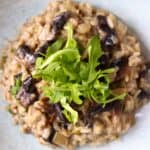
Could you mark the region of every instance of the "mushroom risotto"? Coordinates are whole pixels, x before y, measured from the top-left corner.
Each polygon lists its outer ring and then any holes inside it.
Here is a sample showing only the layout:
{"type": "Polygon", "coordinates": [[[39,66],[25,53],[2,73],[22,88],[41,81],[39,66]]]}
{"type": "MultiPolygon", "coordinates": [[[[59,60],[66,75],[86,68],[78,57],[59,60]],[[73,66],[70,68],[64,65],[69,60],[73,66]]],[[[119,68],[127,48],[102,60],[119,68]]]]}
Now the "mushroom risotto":
{"type": "Polygon", "coordinates": [[[15,40],[9,44],[5,51],[6,58],[3,67],[3,76],[2,83],[6,98],[9,104],[8,109],[17,124],[19,124],[25,133],[31,133],[36,136],[41,143],[57,147],[62,147],[68,149],[73,149],[79,146],[87,144],[100,144],[117,139],[121,135],[125,133],[135,122],[135,114],[142,105],[147,103],[150,96],[150,63],[145,61],[141,53],[142,49],[138,40],[125,24],[120,21],[116,16],[102,9],[95,8],[86,3],[77,3],[70,0],[57,0],[49,4],[43,13],[33,18],[23,25],[19,34],[15,40]]]}

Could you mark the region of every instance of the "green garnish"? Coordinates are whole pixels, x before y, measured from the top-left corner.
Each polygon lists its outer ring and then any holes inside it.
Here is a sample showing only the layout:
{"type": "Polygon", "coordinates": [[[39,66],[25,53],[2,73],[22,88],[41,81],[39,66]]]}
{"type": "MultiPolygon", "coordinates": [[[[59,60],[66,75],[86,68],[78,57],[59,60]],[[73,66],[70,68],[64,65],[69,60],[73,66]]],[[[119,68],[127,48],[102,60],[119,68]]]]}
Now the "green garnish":
{"type": "Polygon", "coordinates": [[[49,46],[46,54],[46,58],[50,56],[50,55],[54,53],[58,50],[60,50],[64,44],[65,40],[64,42],[64,39],[61,38],[59,39],[50,46],[49,46]]]}
{"type": "Polygon", "coordinates": [[[65,115],[69,122],[72,122],[74,125],[78,120],[78,115],[77,111],[73,110],[71,106],[70,107],[69,102],[68,104],[65,96],[64,98],[62,98],[60,102],[63,108],[64,108],[63,113],[65,115]]]}
{"type": "Polygon", "coordinates": [[[18,77],[15,77],[14,85],[12,87],[11,85],[10,91],[13,96],[16,97],[17,93],[18,93],[22,84],[22,79],[21,81],[22,75],[20,74],[18,75],[16,76],[18,77]]]}
{"type": "Polygon", "coordinates": [[[82,105],[83,101],[82,97],[86,98],[90,100],[94,100],[96,103],[100,104],[104,107],[109,103],[116,100],[120,100],[124,98],[126,94],[116,95],[113,94],[110,88],[111,79],[110,81],[109,75],[113,73],[115,70],[114,68],[110,68],[105,70],[96,70],[96,67],[100,65],[98,59],[102,56],[103,52],[101,47],[100,40],[98,36],[94,36],[90,41],[87,48],[89,57],[87,62],[82,61],[79,51],[77,41],[74,39],[72,25],[68,24],[65,28],[68,34],[68,38],[66,43],[64,47],[63,46],[64,43],[58,39],[53,45],[49,47],[46,54],[44,58],[39,57],[36,61],[36,65],[35,70],[32,74],[34,78],[39,78],[43,80],[47,81],[47,86],[42,87],[43,95],[49,98],[51,103],[60,103],[63,109],[63,113],[69,122],[73,123],[73,124],[77,123],[78,119],[78,115],[77,111],[72,108],[70,104],[73,102],[78,105],[82,105]]]}
{"type": "Polygon", "coordinates": [[[9,113],[13,115],[14,113],[11,108],[9,104],[6,108],[6,109],[9,113]]]}

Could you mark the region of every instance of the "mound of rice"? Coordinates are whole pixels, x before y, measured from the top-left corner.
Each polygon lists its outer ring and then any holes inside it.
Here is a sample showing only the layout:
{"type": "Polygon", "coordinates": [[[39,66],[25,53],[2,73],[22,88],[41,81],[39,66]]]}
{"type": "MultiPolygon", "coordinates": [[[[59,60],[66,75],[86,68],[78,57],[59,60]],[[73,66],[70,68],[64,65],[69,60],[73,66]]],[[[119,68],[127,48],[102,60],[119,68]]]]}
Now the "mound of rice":
{"type": "MultiPolygon", "coordinates": [[[[147,103],[150,96],[150,65],[144,61],[144,59],[141,53],[142,49],[138,40],[125,24],[112,14],[102,9],[95,8],[87,3],[78,3],[68,0],[63,0],[59,1],[54,1],[47,6],[43,13],[31,19],[26,23],[23,26],[16,40],[12,41],[5,50],[7,56],[6,61],[3,67],[3,80],[2,80],[6,98],[9,104],[9,111],[11,112],[15,122],[21,126],[23,132],[32,133],[43,144],[63,147],[69,149],[73,149],[79,146],[87,144],[93,144],[95,145],[105,143],[116,139],[127,131],[135,122],[135,113],[143,104],[147,103]],[[79,119],[76,125],[67,122],[61,121],[60,108],[58,105],[53,106],[46,97],[39,96],[41,93],[40,88],[46,84],[42,81],[35,83],[32,81],[31,72],[34,67],[34,60],[33,53],[36,54],[40,51],[45,51],[55,38],[62,37],[66,37],[66,31],[64,30],[64,26],[68,21],[73,25],[74,33],[74,37],[85,47],[92,36],[98,33],[101,40],[102,46],[105,52],[101,60],[103,67],[106,67],[112,65],[116,67],[118,71],[114,74],[112,86],[115,85],[115,93],[125,92],[128,94],[123,101],[116,101],[109,104],[104,108],[90,101],[84,101],[84,104],[80,106],[74,106],[79,113],[79,119]],[[31,86],[34,90],[29,93],[26,91],[20,91],[16,97],[13,96],[10,91],[10,87],[14,84],[14,78],[20,74],[22,72],[22,77],[26,86],[31,86]]],[[[83,54],[83,58],[87,58],[87,50],[83,54]]]]}

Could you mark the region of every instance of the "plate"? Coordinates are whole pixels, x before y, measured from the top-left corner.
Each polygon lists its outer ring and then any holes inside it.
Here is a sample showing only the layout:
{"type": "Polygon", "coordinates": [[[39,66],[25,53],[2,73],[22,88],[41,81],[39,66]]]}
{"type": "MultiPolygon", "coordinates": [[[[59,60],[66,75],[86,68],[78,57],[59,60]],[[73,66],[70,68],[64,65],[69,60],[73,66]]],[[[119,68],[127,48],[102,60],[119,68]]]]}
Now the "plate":
{"type": "MultiPolygon", "coordinates": [[[[136,33],[144,46],[144,50],[150,50],[150,16],[148,13],[149,11],[150,1],[144,0],[143,1],[139,0],[128,0],[124,1],[116,0],[86,0],[86,1],[98,7],[104,8],[112,12],[120,18],[132,28],[136,33]]],[[[0,50],[6,45],[9,40],[14,39],[20,26],[29,18],[38,14],[44,9],[50,0],[4,0],[0,0],[0,50]]],[[[109,144],[101,146],[94,147],[85,146],[78,149],[80,150],[91,150],[89,149],[96,150],[100,149],[103,150],[136,150],[142,150],[140,149],[149,150],[150,148],[150,116],[149,118],[150,110],[150,103],[148,105],[142,108],[141,111],[136,114],[137,121],[136,125],[129,130],[127,134],[126,134],[117,141],[109,143],[109,144]]],[[[5,108],[7,104],[3,101],[4,97],[2,92],[0,92],[0,98],[1,96],[0,105],[0,150],[34,150],[32,149],[39,150],[53,150],[46,146],[39,144],[37,140],[32,135],[28,135],[24,134],[19,131],[19,127],[14,125],[11,115],[6,112],[5,108]]],[[[147,57],[150,57],[148,54],[147,57]]]]}

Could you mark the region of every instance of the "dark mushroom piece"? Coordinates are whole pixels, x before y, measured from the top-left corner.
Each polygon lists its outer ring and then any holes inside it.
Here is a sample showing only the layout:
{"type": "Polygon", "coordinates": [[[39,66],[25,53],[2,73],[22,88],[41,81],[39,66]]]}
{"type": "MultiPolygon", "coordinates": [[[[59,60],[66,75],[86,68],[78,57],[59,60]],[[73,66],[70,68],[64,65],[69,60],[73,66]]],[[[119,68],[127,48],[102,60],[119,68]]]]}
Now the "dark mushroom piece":
{"type": "Polygon", "coordinates": [[[143,98],[144,96],[148,98],[149,96],[150,98],[150,69],[146,64],[146,69],[140,73],[139,86],[140,90],[141,88],[141,94],[140,92],[139,97],[143,98]]]}
{"type": "Polygon", "coordinates": [[[121,68],[127,65],[128,65],[128,57],[124,56],[123,57],[116,59],[114,59],[110,65],[112,67],[116,67],[121,68]]]}
{"type": "Polygon", "coordinates": [[[48,48],[54,41],[54,39],[50,40],[49,40],[44,43],[41,47],[39,47],[37,51],[36,50],[34,54],[35,58],[39,57],[43,57],[42,54],[45,54],[48,48]]]}
{"type": "Polygon", "coordinates": [[[28,78],[24,80],[20,89],[16,97],[19,101],[20,99],[20,101],[23,106],[27,107],[31,104],[35,102],[38,98],[38,95],[37,90],[35,86],[35,82],[33,78],[30,76],[28,78]]]}
{"type": "Polygon", "coordinates": [[[41,53],[45,54],[49,46],[54,42],[57,35],[64,26],[68,20],[70,16],[70,12],[64,12],[55,17],[52,23],[52,29],[51,38],[44,43],[34,54],[35,57],[40,57],[38,56],[42,57],[41,53]]]}
{"type": "Polygon", "coordinates": [[[98,28],[107,33],[108,34],[112,32],[112,28],[109,27],[111,26],[109,26],[107,21],[107,17],[102,15],[98,15],[97,18],[98,24],[98,28]]]}
{"type": "Polygon", "coordinates": [[[129,66],[128,63],[128,57],[127,56],[123,56],[123,57],[116,59],[111,62],[110,67],[117,67],[118,69],[117,74],[115,80],[116,81],[123,80],[125,76],[133,71],[132,69],[133,68],[129,66]]]}
{"type": "Polygon", "coordinates": [[[59,117],[61,121],[65,123],[66,121],[67,123],[67,121],[64,116],[62,112],[62,108],[61,108],[60,104],[55,104],[54,106],[58,117],[59,117]]]}
{"type": "Polygon", "coordinates": [[[55,17],[52,23],[52,33],[57,34],[64,26],[68,20],[70,16],[70,12],[62,12],[62,13],[55,17]]]}
{"type": "Polygon", "coordinates": [[[90,105],[88,110],[87,111],[87,112],[84,117],[84,119],[85,117],[84,122],[86,125],[91,127],[93,124],[94,117],[97,115],[99,115],[104,112],[113,111],[113,110],[117,113],[121,112],[121,111],[123,107],[123,103],[122,105],[121,101],[115,101],[113,102],[112,102],[108,104],[104,107],[102,107],[102,105],[94,103],[90,105]]]}
{"type": "Polygon", "coordinates": [[[36,99],[36,94],[32,93],[27,93],[24,88],[21,88],[19,92],[20,93],[18,93],[16,98],[20,100],[21,104],[26,107],[33,103],[36,99]]]}
{"type": "Polygon", "coordinates": [[[17,53],[18,59],[19,57],[21,61],[25,61],[24,62],[27,66],[31,66],[35,64],[35,61],[37,57],[42,56],[43,55],[39,55],[42,53],[45,54],[48,47],[49,46],[53,43],[56,37],[57,33],[59,33],[59,31],[63,28],[65,24],[68,20],[70,16],[70,12],[64,12],[54,18],[52,25],[52,31],[51,35],[52,33],[51,39],[46,41],[35,53],[32,53],[32,52],[29,46],[27,45],[22,45],[18,48],[17,53]]]}
{"type": "Polygon", "coordinates": [[[29,46],[27,45],[22,45],[17,49],[17,53],[16,54],[18,58],[22,61],[28,66],[33,65],[35,62],[35,58],[29,46]]]}
{"type": "Polygon", "coordinates": [[[65,117],[63,113],[62,112],[62,108],[60,104],[54,104],[55,111],[57,115],[57,117],[60,119],[58,120],[60,128],[62,128],[67,129],[68,127],[69,122],[68,121],[65,117]]]}
{"type": "Polygon", "coordinates": [[[19,74],[14,75],[14,79],[17,79],[22,77],[22,73],[17,73],[19,74]]]}
{"type": "Polygon", "coordinates": [[[144,98],[149,99],[150,97],[150,92],[146,92],[145,90],[141,89],[140,93],[138,94],[138,98],[141,100],[146,99],[144,98]]]}
{"type": "Polygon", "coordinates": [[[53,138],[56,132],[56,131],[52,125],[51,130],[51,132],[49,137],[48,140],[47,138],[48,142],[52,143],[53,138]]]}
{"type": "Polygon", "coordinates": [[[35,84],[35,79],[32,78],[32,76],[30,76],[26,78],[23,82],[23,88],[24,88],[26,92],[32,93],[36,91],[36,88],[34,84],[35,84]]]}
{"type": "Polygon", "coordinates": [[[95,104],[90,107],[88,111],[89,115],[92,116],[97,114],[98,113],[106,112],[107,111],[111,111],[113,109],[119,109],[119,106],[121,106],[121,102],[119,101],[115,101],[113,102],[112,102],[108,104],[104,107],[101,107],[103,106],[99,104],[95,104]]]}
{"type": "Polygon", "coordinates": [[[118,45],[118,40],[117,35],[114,28],[110,27],[108,22],[107,20],[107,16],[99,15],[97,17],[97,27],[99,34],[100,32],[100,36],[102,43],[102,48],[105,50],[111,50],[117,47],[118,45]]]}
{"type": "Polygon", "coordinates": [[[108,68],[110,61],[110,55],[107,53],[103,54],[99,59],[100,65],[95,69],[97,70],[104,69],[108,68]]]}
{"type": "Polygon", "coordinates": [[[145,68],[146,66],[145,70],[144,70],[140,73],[139,78],[137,81],[138,81],[139,87],[141,90],[138,96],[139,99],[141,100],[147,98],[145,99],[149,99],[150,97],[150,63],[148,63],[150,62],[146,63],[145,68]]]}
{"type": "Polygon", "coordinates": [[[118,40],[114,32],[110,32],[112,33],[106,35],[106,36],[102,41],[102,45],[105,50],[110,50],[114,49],[117,45],[118,44],[118,40]]]}

